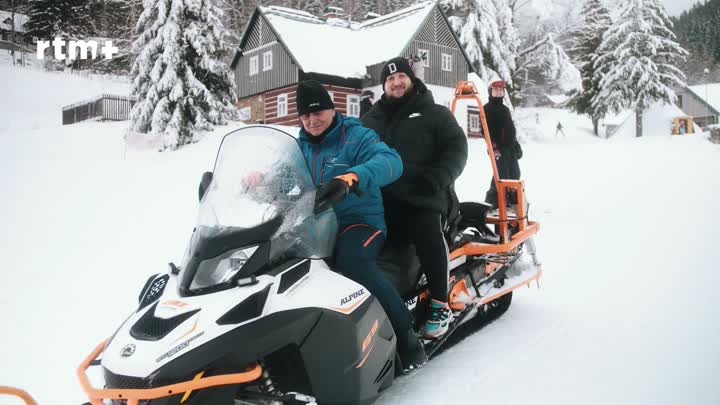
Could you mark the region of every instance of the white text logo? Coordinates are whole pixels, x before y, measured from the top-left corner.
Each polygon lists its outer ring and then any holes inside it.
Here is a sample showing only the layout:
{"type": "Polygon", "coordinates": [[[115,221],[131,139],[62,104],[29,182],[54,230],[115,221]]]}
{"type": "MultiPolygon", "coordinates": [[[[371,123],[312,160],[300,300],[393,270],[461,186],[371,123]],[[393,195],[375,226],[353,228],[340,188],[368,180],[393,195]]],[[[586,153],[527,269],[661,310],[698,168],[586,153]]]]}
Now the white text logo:
{"type": "MultiPolygon", "coordinates": [[[[55,59],[60,60],[66,59],[66,54],[68,60],[75,60],[78,54],[81,60],[88,59],[88,50],[92,55],[92,59],[97,58],[98,50],[98,43],[94,40],[87,41],[81,40],[74,40],[66,41],[57,37],[52,42],[52,46],[54,49],[54,55],[55,59]],[[62,51],[65,47],[65,52],[62,51]]],[[[115,54],[119,53],[119,49],[113,45],[111,40],[107,40],[99,52],[103,54],[105,59],[111,59],[115,54]]],[[[37,40],[37,59],[43,60],[45,55],[45,50],[51,46],[50,41],[37,40]]]]}

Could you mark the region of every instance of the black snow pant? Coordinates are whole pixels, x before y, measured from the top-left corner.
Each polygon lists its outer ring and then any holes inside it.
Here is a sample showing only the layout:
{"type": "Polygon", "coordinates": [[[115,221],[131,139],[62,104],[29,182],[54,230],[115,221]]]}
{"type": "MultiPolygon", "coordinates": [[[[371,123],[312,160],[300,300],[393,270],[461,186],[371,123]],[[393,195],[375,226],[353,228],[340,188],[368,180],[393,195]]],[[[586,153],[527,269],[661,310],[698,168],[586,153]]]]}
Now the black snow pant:
{"type": "MultiPolygon", "coordinates": [[[[516,180],[520,179],[521,175],[518,159],[515,156],[513,148],[504,148],[500,150],[500,157],[496,161],[499,177],[501,179],[509,179],[516,180]]],[[[498,193],[494,178],[492,178],[488,192],[486,194],[485,202],[492,205],[494,207],[498,207],[498,193]]],[[[508,192],[506,199],[506,204],[517,204],[517,194],[514,192],[508,192]]]]}
{"type": "Polygon", "coordinates": [[[412,323],[411,315],[396,289],[380,270],[377,264],[377,258],[384,244],[385,239],[381,231],[367,224],[355,224],[342,227],[336,242],[334,255],[336,266],[347,277],[367,288],[370,293],[377,298],[387,315],[398,337],[406,341],[405,335],[410,330],[412,323]]]}
{"type": "Polygon", "coordinates": [[[448,302],[448,248],[443,231],[443,215],[436,211],[412,206],[404,202],[396,200],[386,195],[384,200],[385,210],[385,217],[388,228],[388,243],[397,244],[414,243],[421,266],[421,271],[426,275],[430,288],[431,298],[444,302],[448,302]]]}

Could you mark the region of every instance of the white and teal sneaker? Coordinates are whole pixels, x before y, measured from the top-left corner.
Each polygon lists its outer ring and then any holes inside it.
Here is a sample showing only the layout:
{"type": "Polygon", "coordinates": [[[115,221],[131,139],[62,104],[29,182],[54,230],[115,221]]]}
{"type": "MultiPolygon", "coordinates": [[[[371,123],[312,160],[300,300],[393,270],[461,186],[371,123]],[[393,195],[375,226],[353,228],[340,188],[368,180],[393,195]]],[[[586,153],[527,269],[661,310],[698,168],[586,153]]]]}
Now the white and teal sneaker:
{"type": "Polygon", "coordinates": [[[424,326],[424,330],[423,337],[426,339],[437,339],[444,335],[448,330],[453,318],[453,315],[448,303],[439,301],[432,299],[430,306],[430,315],[424,326]]]}

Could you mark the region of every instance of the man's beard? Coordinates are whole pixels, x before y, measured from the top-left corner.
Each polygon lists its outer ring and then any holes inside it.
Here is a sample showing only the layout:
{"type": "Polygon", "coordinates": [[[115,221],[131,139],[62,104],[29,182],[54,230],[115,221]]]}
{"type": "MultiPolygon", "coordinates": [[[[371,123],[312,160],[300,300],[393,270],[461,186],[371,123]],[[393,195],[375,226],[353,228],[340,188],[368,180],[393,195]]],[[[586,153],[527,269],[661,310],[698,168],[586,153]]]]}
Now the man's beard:
{"type": "Polygon", "coordinates": [[[406,87],[404,91],[400,96],[396,96],[389,94],[388,93],[388,98],[399,100],[407,97],[411,94],[414,89],[414,87],[411,83],[411,85],[406,87]]]}

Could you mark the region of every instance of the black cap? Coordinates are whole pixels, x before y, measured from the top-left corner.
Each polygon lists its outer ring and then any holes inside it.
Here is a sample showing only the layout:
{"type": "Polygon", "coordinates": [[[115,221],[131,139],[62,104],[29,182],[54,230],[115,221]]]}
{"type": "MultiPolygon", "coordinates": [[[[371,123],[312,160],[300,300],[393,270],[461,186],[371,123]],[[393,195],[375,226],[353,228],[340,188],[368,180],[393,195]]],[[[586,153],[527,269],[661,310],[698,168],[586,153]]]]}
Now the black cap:
{"type": "Polygon", "coordinates": [[[382,69],[381,76],[381,82],[383,86],[388,76],[398,72],[402,72],[408,75],[410,79],[414,82],[415,78],[414,72],[408,61],[402,57],[396,57],[386,62],[382,69]]]}
{"type": "Polygon", "coordinates": [[[335,106],[329,94],[322,84],[313,80],[307,80],[300,83],[299,84],[296,91],[296,100],[298,115],[321,111],[328,109],[334,109],[335,106]]]}

